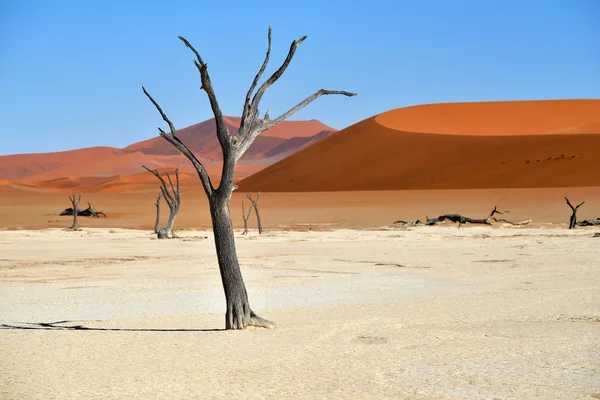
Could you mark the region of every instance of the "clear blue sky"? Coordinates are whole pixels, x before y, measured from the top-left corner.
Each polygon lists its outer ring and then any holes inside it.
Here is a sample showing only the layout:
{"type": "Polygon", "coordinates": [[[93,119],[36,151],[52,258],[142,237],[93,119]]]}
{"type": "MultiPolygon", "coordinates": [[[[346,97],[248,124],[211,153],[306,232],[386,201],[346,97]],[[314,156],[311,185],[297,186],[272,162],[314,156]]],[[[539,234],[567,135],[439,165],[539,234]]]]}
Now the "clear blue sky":
{"type": "Polygon", "coordinates": [[[287,72],[263,99],[261,110],[271,109],[271,116],[281,113],[321,87],[358,92],[357,97],[324,96],[300,112],[293,119],[317,119],[339,129],[386,110],[423,103],[525,99],[600,98],[600,0],[474,0],[354,1],[350,0],[262,1],[48,1],[4,0],[0,2],[0,154],[55,151],[98,145],[121,147],[156,135],[156,127],[165,125],[140,89],[144,84],[180,129],[213,117],[204,92],[199,91],[199,76],[192,62],[193,55],[177,38],[178,34],[190,39],[207,63],[222,110],[227,115],[240,115],[246,91],[264,57],[268,25],[273,26],[273,50],[269,73],[280,65],[292,40],[308,35],[287,72]]]}

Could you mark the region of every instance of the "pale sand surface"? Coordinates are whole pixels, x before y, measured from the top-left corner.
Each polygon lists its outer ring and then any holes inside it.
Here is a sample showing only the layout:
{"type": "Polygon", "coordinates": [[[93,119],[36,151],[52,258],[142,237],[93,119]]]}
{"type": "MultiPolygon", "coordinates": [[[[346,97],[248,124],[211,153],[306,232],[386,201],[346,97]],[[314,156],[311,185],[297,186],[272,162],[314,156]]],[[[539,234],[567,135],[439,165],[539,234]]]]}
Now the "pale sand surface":
{"type": "Polygon", "coordinates": [[[210,231],[184,231],[180,240],[158,241],[147,231],[108,229],[22,231],[0,231],[0,399],[207,399],[212,398],[399,399],[600,399],[600,236],[600,229],[550,229],[467,227],[424,227],[407,230],[338,230],[322,232],[269,231],[262,235],[237,236],[238,250],[252,306],[262,316],[278,323],[276,330],[220,331],[224,324],[224,300],[210,231]]]}

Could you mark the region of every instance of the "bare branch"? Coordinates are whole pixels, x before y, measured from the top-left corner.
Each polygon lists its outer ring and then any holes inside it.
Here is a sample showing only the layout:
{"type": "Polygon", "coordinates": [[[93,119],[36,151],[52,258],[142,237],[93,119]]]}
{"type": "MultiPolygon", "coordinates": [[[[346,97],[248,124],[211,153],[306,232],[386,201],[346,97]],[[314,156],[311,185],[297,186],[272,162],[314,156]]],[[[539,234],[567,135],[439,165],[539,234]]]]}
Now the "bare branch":
{"type": "Polygon", "coordinates": [[[173,138],[179,140],[177,136],[177,132],[174,125],[166,115],[160,106],[152,97],[146,90],[144,86],[142,86],[143,91],[153,104],[160,114],[162,118],[168,125],[173,138]]]}
{"type": "Polygon", "coordinates": [[[175,127],[163,111],[158,104],[146,90],[142,85],[143,92],[150,100],[152,102],[163,118],[168,124],[170,128],[172,137],[169,135],[159,127],[158,129],[161,136],[175,147],[185,156],[191,161],[199,176],[206,194],[210,197],[214,190],[211,180],[206,170],[202,164],[198,159],[181,140],[177,137],[175,127]]]}
{"type": "Polygon", "coordinates": [[[168,204],[173,204],[171,203],[175,200],[174,199],[169,192],[165,181],[162,177],[158,172],[157,170],[152,170],[147,167],[148,166],[142,165],[142,168],[146,169],[146,170],[154,175],[160,180],[161,184],[161,190],[168,204]]]}
{"type": "Polygon", "coordinates": [[[173,200],[169,198],[168,193],[167,189],[166,191],[162,186],[160,186],[160,190],[164,197],[165,201],[169,207],[170,208],[171,208],[173,204],[173,200]]]}
{"type": "Polygon", "coordinates": [[[177,192],[176,192],[179,196],[180,192],[180,188],[179,173],[178,174],[179,168],[176,168],[175,170],[176,180],[177,192]]]}
{"type": "Polygon", "coordinates": [[[168,179],[171,189],[174,194],[178,193],[176,192],[171,179],[169,174],[168,173],[167,171],[166,173],[165,173],[168,179]]]}
{"type": "Polygon", "coordinates": [[[569,200],[566,196],[564,197],[569,207],[573,210],[575,209],[573,205],[572,205],[569,200]]]}
{"type": "Polygon", "coordinates": [[[283,63],[278,70],[273,73],[260,87],[254,96],[251,105],[252,109],[257,109],[263,96],[267,89],[279,79],[285,71],[291,62],[298,46],[308,37],[304,36],[299,39],[292,42],[287,56],[283,63]]]}
{"type": "Polygon", "coordinates": [[[269,27],[268,32],[268,48],[266,54],[265,59],[260,69],[256,75],[249,89],[245,100],[240,129],[242,131],[246,128],[250,128],[246,124],[246,122],[251,106],[250,100],[253,93],[268,64],[270,57],[272,40],[271,37],[272,29],[273,28],[269,27]]]}
{"type": "Polygon", "coordinates": [[[565,199],[570,208],[574,211],[576,210],[586,202],[584,201],[576,206],[574,206],[570,203],[569,199],[565,196],[565,199]]]}
{"type": "Polygon", "coordinates": [[[357,94],[345,91],[337,91],[322,89],[319,90],[273,120],[264,121],[243,137],[236,151],[236,160],[243,156],[243,155],[255,139],[260,133],[270,128],[286,119],[318,98],[324,95],[342,95],[350,97],[355,96],[357,94]]]}
{"type": "Polygon", "coordinates": [[[219,106],[210,78],[207,68],[207,64],[204,63],[198,51],[190,44],[188,40],[181,36],[177,37],[191,50],[193,51],[196,56],[196,60],[194,62],[200,74],[201,83],[201,87],[207,94],[215,118],[218,138],[222,148],[225,150],[230,148],[230,136],[227,128],[224,122],[222,113],[219,106]]]}

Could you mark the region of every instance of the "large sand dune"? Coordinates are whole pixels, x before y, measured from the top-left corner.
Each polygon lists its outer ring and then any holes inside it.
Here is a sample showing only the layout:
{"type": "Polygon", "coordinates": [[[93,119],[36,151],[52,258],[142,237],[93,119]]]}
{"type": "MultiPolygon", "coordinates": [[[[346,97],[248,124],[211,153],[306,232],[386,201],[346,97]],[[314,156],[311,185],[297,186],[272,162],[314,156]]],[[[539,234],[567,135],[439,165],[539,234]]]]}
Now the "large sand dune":
{"type": "Polygon", "coordinates": [[[355,124],[239,182],[241,191],[312,191],[501,188],[518,188],[596,186],[600,185],[600,158],[597,153],[600,146],[600,100],[564,100],[560,101],[503,102],[442,104],[411,107],[390,111],[355,124]]]}

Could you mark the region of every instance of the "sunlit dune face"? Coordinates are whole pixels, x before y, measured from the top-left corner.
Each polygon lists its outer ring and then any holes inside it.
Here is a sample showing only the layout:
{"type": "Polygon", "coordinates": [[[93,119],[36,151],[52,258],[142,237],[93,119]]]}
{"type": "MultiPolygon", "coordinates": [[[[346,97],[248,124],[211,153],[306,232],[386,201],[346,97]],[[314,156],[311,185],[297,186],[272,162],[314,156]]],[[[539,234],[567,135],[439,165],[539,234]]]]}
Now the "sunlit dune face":
{"type": "Polygon", "coordinates": [[[387,128],[410,132],[463,135],[500,136],[562,134],[600,134],[600,100],[558,100],[553,101],[492,102],[435,104],[409,107],[389,111],[376,116],[376,122],[387,128]]]}

